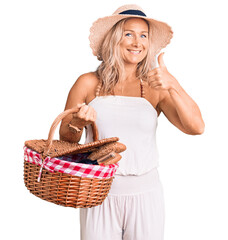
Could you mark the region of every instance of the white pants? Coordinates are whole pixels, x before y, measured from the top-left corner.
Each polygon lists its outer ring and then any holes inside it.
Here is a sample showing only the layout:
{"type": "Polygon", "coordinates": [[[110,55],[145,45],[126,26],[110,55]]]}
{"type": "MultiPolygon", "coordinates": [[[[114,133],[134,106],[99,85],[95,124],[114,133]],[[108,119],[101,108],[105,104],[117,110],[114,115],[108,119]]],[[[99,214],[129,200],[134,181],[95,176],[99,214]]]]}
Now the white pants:
{"type": "Polygon", "coordinates": [[[130,175],[126,176],[115,175],[109,194],[102,204],[91,208],[80,208],[80,226],[81,240],[122,240],[120,239],[129,240],[163,240],[164,232],[164,206],[163,187],[160,181],[159,174],[157,168],[155,168],[148,173],[138,176],[134,176],[130,175]]]}

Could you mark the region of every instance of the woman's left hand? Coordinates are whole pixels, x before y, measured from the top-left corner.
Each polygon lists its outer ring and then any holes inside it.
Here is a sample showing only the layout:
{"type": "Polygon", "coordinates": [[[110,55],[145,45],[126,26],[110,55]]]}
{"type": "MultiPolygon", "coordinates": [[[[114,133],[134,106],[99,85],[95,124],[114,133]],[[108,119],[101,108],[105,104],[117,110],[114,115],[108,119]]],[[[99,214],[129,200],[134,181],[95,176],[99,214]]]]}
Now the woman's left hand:
{"type": "Polygon", "coordinates": [[[158,56],[158,61],[159,67],[156,68],[152,70],[148,73],[148,82],[149,86],[154,88],[158,90],[168,90],[174,87],[174,86],[177,82],[177,81],[174,76],[171,75],[168,71],[164,63],[163,58],[164,52],[158,56]]]}

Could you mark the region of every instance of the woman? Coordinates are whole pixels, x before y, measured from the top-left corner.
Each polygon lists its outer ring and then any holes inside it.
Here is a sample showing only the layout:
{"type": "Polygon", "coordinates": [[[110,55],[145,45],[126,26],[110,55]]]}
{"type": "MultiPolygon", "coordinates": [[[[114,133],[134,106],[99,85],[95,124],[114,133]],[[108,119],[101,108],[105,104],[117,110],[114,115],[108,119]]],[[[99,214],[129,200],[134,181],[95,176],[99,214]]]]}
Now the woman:
{"type": "Polygon", "coordinates": [[[78,143],[81,137],[84,127],[86,127],[86,143],[92,141],[92,134],[91,123],[96,121],[100,139],[116,136],[126,145],[127,149],[122,155],[116,175],[107,198],[101,205],[92,208],[80,209],[81,239],[85,240],[92,239],[96,240],[109,239],[115,240],[119,239],[132,240],[162,240],[164,232],[164,207],[163,190],[157,168],[159,164],[155,136],[158,117],[162,111],[170,122],[183,132],[190,135],[202,134],[204,130],[204,123],[197,105],[168,71],[164,62],[162,52],[158,57],[159,66],[155,68],[155,55],[169,43],[173,33],[171,29],[167,24],[147,17],[142,9],[136,5],[124,5],[116,10],[113,15],[98,19],[91,28],[90,43],[93,53],[102,62],[96,71],[81,75],[73,86],[69,93],[65,109],[71,108],[77,104],[81,110],[76,114],[65,118],[62,122],[60,130],[60,139],[78,143]]]}

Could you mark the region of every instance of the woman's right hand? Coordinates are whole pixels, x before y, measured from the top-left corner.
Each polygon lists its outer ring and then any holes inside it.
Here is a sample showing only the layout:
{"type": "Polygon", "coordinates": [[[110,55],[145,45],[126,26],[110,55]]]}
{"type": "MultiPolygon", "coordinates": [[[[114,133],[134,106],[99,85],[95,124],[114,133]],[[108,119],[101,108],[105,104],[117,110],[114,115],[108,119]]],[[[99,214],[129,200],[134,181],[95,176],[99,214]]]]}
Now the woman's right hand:
{"type": "Polygon", "coordinates": [[[80,109],[77,113],[73,113],[73,117],[70,123],[73,125],[79,127],[77,128],[82,128],[96,121],[97,114],[95,110],[92,106],[90,106],[83,104],[79,104],[76,106],[80,107],[80,109]]]}

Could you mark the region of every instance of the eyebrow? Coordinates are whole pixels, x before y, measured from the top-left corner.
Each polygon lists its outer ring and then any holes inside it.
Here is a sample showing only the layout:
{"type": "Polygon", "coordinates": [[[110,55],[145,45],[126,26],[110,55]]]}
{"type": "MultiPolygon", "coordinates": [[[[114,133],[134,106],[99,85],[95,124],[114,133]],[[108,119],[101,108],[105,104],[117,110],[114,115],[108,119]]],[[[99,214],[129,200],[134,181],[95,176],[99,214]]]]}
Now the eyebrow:
{"type": "MultiPolygon", "coordinates": [[[[124,31],[128,31],[135,32],[132,30],[126,30],[128,29],[124,30],[124,31]]],[[[144,32],[148,33],[148,31],[142,31],[140,32],[144,32]]]]}

